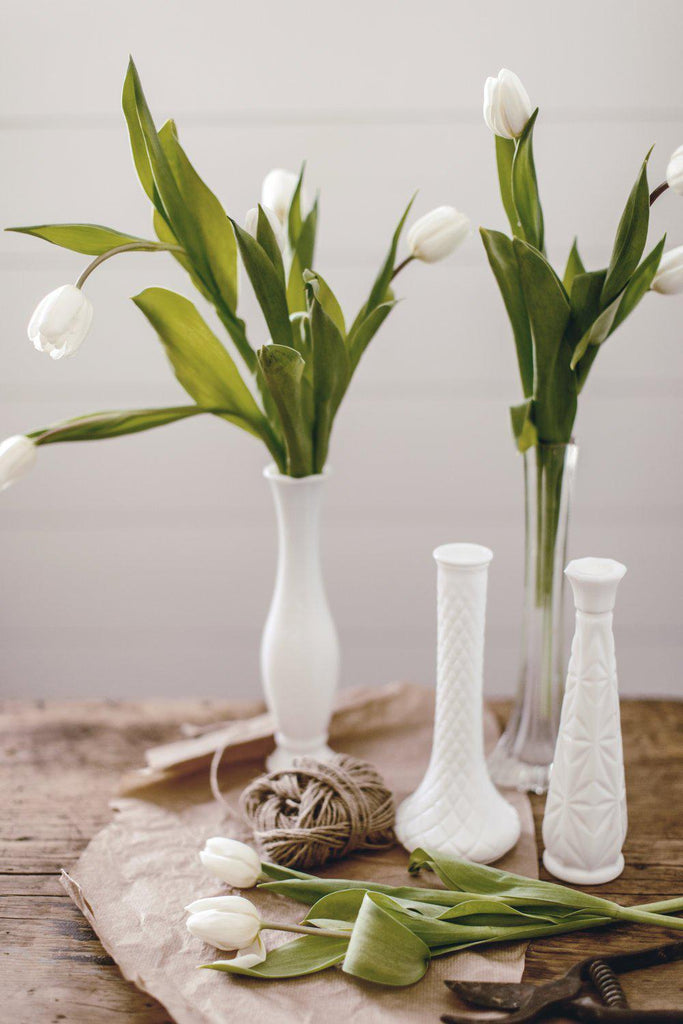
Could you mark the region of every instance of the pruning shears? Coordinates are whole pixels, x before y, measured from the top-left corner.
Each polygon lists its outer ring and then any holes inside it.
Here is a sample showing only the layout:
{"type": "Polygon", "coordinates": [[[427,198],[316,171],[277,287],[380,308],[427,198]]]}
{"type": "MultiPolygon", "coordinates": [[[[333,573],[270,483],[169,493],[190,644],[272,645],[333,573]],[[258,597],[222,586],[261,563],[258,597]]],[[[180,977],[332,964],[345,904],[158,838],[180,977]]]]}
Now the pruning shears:
{"type": "MultiPolygon", "coordinates": [[[[612,956],[590,958],[576,964],[562,977],[545,984],[468,982],[446,981],[446,985],[467,1003],[482,1010],[510,1011],[507,1016],[498,1018],[501,1024],[523,1024],[558,1016],[578,1021],[632,1024],[683,1024],[683,1010],[634,1010],[629,1007],[617,974],[683,960],[683,941],[669,944],[612,956]],[[591,989],[597,991],[598,1001],[593,997],[591,989]]],[[[478,1016],[469,1014],[444,1014],[440,1019],[445,1024],[475,1024],[478,1016]]]]}

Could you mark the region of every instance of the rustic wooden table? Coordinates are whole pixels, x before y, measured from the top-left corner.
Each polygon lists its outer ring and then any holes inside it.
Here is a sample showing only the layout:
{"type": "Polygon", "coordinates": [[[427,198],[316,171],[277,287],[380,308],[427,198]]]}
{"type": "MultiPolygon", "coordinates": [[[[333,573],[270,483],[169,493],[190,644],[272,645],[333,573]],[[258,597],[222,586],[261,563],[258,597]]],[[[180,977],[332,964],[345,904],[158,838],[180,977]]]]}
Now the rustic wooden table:
{"type": "MultiPolygon", "coordinates": [[[[13,1024],[50,1024],[61,1021],[95,1024],[123,1020],[137,1024],[160,1024],[169,1018],[161,1006],[125,981],[57,880],[61,866],[70,867],[89,840],[109,819],[108,801],[122,772],[141,763],[144,748],[175,738],[182,721],[207,722],[228,717],[227,705],[205,701],[145,701],[133,703],[108,702],[10,703],[1,704],[0,807],[0,874],[3,942],[0,947],[0,1020],[13,1024]]],[[[625,701],[622,712],[630,821],[625,871],[618,880],[594,891],[627,904],[665,899],[683,893],[683,702],[625,701]]],[[[677,936],[658,927],[621,926],[538,941],[529,948],[525,980],[542,981],[561,973],[577,959],[594,953],[655,945],[677,936]]],[[[683,1022],[683,962],[626,977],[624,986],[634,1007],[657,1006],[680,1010],[683,1022]]],[[[539,846],[543,799],[533,798],[539,846]]]]}

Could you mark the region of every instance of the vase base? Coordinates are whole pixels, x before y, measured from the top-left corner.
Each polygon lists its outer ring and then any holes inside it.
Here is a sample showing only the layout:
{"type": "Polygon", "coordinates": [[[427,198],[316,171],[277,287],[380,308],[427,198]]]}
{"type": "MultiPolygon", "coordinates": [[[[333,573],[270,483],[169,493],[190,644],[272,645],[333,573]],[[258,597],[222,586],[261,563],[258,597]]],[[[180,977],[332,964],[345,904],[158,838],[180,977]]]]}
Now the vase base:
{"type": "Polygon", "coordinates": [[[550,776],[551,764],[547,763],[536,764],[522,760],[509,752],[503,736],[487,761],[490,777],[497,786],[515,789],[521,792],[530,792],[541,794],[547,792],[550,776]]]}
{"type": "Polygon", "coordinates": [[[276,749],[265,759],[268,772],[289,770],[293,768],[295,759],[304,757],[323,762],[331,760],[335,756],[335,752],[327,745],[325,735],[318,737],[311,741],[290,741],[276,733],[276,749]]]}
{"type": "Polygon", "coordinates": [[[576,868],[564,864],[546,850],[543,854],[543,863],[547,870],[555,877],[572,884],[581,885],[597,885],[604,884],[617,878],[624,871],[624,859],[621,853],[615,863],[595,870],[576,868]]]}

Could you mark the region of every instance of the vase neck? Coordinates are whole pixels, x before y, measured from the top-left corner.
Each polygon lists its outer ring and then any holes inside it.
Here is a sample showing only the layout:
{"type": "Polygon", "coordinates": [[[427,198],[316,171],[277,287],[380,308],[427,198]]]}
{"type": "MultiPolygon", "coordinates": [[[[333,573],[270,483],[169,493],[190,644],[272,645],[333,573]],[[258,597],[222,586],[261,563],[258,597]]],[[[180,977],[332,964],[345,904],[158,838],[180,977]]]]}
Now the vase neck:
{"type": "Polygon", "coordinates": [[[317,475],[305,478],[270,477],[269,481],[275,503],[278,531],[278,576],[299,577],[303,575],[311,576],[320,577],[320,517],[325,481],[325,477],[317,475]]]}

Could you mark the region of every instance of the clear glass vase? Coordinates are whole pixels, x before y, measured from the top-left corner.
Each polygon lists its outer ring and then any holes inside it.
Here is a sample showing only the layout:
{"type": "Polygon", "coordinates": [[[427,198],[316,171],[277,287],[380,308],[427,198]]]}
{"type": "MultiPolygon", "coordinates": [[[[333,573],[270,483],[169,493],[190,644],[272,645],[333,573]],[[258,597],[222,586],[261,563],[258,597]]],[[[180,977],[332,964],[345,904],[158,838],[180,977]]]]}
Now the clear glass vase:
{"type": "Polygon", "coordinates": [[[539,793],[546,792],[557,737],[566,670],[564,616],[564,571],[571,500],[578,450],[574,443],[564,444],[542,444],[529,448],[524,454],[525,510],[525,573],[521,663],[517,696],[508,724],[489,760],[490,775],[498,785],[539,793]]]}

